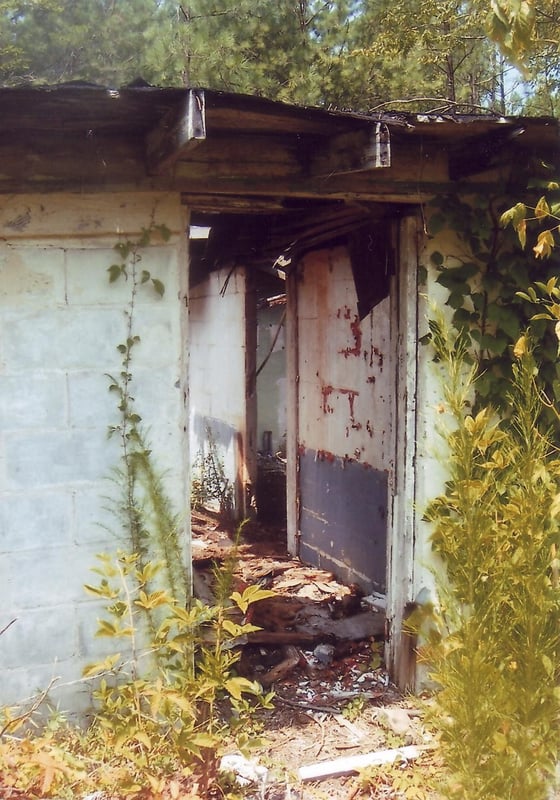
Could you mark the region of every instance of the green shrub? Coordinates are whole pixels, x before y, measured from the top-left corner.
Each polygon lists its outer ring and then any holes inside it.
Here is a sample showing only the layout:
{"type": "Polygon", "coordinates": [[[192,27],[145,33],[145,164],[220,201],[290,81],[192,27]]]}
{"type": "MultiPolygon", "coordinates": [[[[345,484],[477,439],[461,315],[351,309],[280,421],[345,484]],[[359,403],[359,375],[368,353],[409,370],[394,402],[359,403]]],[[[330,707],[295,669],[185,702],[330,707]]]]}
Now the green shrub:
{"type": "Polygon", "coordinates": [[[498,418],[489,407],[471,416],[469,398],[473,394],[474,370],[467,365],[467,339],[460,334],[454,339],[440,322],[431,322],[432,338],[447,381],[445,406],[453,426],[446,434],[449,476],[444,493],[431,502],[425,517],[433,524],[432,545],[442,564],[439,607],[433,610],[428,641],[423,653],[438,687],[434,711],[449,779],[444,789],[445,797],[469,800],[544,799],[559,756],[560,589],[558,560],[560,497],[558,486],[560,461],[549,432],[541,428],[541,400],[536,383],[537,369],[525,336],[517,349],[505,418],[498,418]]]}

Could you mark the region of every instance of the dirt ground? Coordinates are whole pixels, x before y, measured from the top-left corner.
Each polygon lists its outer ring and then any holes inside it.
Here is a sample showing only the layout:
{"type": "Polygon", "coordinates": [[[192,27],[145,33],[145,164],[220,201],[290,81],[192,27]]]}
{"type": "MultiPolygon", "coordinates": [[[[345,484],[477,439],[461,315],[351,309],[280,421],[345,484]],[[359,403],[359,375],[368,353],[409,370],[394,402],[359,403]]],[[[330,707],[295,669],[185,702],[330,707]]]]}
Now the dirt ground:
{"type": "MultiPolygon", "coordinates": [[[[250,677],[267,682],[267,677],[280,667],[281,676],[270,685],[275,692],[274,709],[259,711],[254,721],[255,731],[265,742],[250,755],[252,765],[233,759],[234,769],[255,779],[250,797],[272,800],[320,799],[351,800],[358,797],[379,798],[430,798],[423,775],[433,770],[437,757],[433,736],[424,723],[422,705],[417,698],[405,697],[391,684],[383,666],[383,636],[376,635],[360,639],[341,639],[329,634],[321,640],[292,645],[248,643],[243,650],[241,669],[250,677]],[[369,783],[356,772],[352,758],[393,749],[401,750],[396,765],[379,768],[370,773],[369,783]],[[315,778],[307,776],[315,764],[325,775],[315,778]]],[[[337,620],[335,630],[344,634],[344,620],[356,613],[353,589],[337,582],[330,573],[301,565],[286,555],[283,531],[252,524],[245,529],[238,547],[236,577],[241,585],[256,583],[270,587],[288,605],[296,603],[306,622],[303,629],[309,633],[317,619],[314,610],[327,607],[337,620]]],[[[210,514],[195,514],[193,527],[195,569],[202,594],[209,585],[211,568],[231,553],[231,534],[210,514]]],[[[263,611],[257,623],[279,635],[296,629],[289,618],[277,620],[277,606],[274,602],[269,609],[272,619],[263,611]]]]}
{"type": "Polygon", "coordinates": [[[380,768],[372,784],[367,790],[352,766],[352,758],[389,749],[401,748],[403,755],[410,751],[412,745],[419,745],[420,760],[400,758],[398,768],[403,775],[407,772],[413,785],[412,771],[434,762],[433,737],[424,727],[417,702],[402,696],[388,683],[382,669],[369,669],[370,652],[364,647],[352,655],[332,662],[328,667],[312,670],[296,670],[293,675],[275,685],[274,711],[260,712],[266,744],[251,756],[257,764],[268,768],[268,773],[254,797],[279,798],[329,798],[345,800],[356,797],[391,798],[410,796],[398,791],[394,784],[393,776],[395,768],[387,769],[380,768]],[[325,770],[325,777],[302,781],[298,771],[316,764],[325,770]],[[330,768],[325,769],[326,762],[334,762],[330,768]]]}

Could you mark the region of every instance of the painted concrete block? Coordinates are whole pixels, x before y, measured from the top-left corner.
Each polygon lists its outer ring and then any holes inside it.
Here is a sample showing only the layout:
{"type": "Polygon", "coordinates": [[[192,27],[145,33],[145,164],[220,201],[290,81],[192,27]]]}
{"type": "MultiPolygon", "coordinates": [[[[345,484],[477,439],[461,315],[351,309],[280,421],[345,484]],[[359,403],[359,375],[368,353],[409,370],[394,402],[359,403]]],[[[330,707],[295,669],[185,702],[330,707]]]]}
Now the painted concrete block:
{"type": "Polygon", "coordinates": [[[176,193],[143,193],[116,193],[101,195],[93,193],[76,194],[52,193],[47,197],[41,194],[33,195],[6,196],[0,200],[0,233],[4,238],[16,240],[33,238],[37,241],[42,241],[42,237],[48,241],[57,236],[66,241],[74,239],[90,242],[95,247],[100,238],[123,236],[137,238],[143,228],[152,225],[164,225],[173,232],[179,232],[184,235],[186,224],[186,216],[176,193]]]}
{"type": "Polygon", "coordinates": [[[0,307],[9,307],[29,305],[51,305],[64,303],[65,289],[64,272],[61,268],[64,262],[64,249],[54,247],[20,246],[0,250],[0,307]]]}
{"type": "Polygon", "coordinates": [[[142,366],[135,370],[131,386],[137,409],[143,420],[149,426],[159,420],[176,420],[185,403],[180,378],[178,364],[171,364],[167,367],[158,367],[146,368],[142,366]]]}
{"type": "Polygon", "coordinates": [[[73,515],[72,536],[74,544],[85,546],[95,547],[96,552],[113,552],[120,548],[125,549],[128,543],[117,513],[117,504],[121,499],[119,486],[108,475],[106,479],[97,484],[92,488],[85,488],[75,489],[72,493],[72,503],[73,515]]]}
{"type": "Polygon", "coordinates": [[[2,679],[2,695],[7,705],[16,705],[28,700],[37,698],[51,685],[47,698],[48,705],[69,718],[79,715],[83,717],[92,708],[91,683],[81,680],[82,665],[79,659],[73,658],[63,662],[59,661],[39,666],[30,665],[25,668],[9,669],[3,670],[2,679]]]}
{"type": "Polygon", "coordinates": [[[5,669],[15,668],[26,662],[35,665],[47,665],[70,659],[78,654],[78,630],[75,610],[70,605],[56,608],[34,609],[19,610],[17,614],[17,619],[2,636],[2,664],[5,669]]]}
{"type": "MultiPolygon", "coordinates": [[[[72,371],[67,374],[68,396],[68,423],[71,428],[98,428],[103,425],[107,431],[109,424],[117,424],[120,417],[117,407],[119,399],[117,394],[109,391],[111,380],[106,374],[99,371],[84,370],[82,371],[72,371]]],[[[115,363],[113,373],[118,373],[119,369],[115,363]]]]}
{"type": "MultiPolygon", "coordinates": [[[[172,364],[177,365],[177,342],[179,334],[178,328],[173,324],[171,309],[162,303],[157,306],[151,306],[140,311],[136,314],[137,330],[141,332],[141,340],[134,352],[135,364],[139,366],[152,365],[156,368],[172,364]]],[[[117,341],[123,341],[123,337],[117,341]]]]}
{"type": "MultiPolygon", "coordinates": [[[[84,664],[107,652],[106,643],[93,637],[95,608],[83,590],[97,551],[118,548],[120,537],[102,526],[110,521],[104,498],[114,488],[108,479],[120,456],[118,441],[106,441],[107,424],[116,421],[115,398],[108,395],[106,373],[120,370],[122,358],[115,347],[127,337],[124,307],[129,296],[126,287],[108,285],[106,267],[115,260],[112,245],[120,235],[135,237],[152,218],[176,231],[170,243],[148,251],[144,264],[166,284],[165,298],[143,289],[136,303],[138,327],[142,340],[134,355],[137,394],[146,396],[144,416],[154,416],[154,453],[163,452],[162,465],[169,468],[174,493],[184,503],[184,394],[184,304],[178,294],[186,266],[184,236],[185,214],[176,195],[94,195],[22,197],[0,202],[0,226],[10,245],[0,244],[0,521],[2,620],[9,614],[29,620],[28,640],[41,625],[35,651],[12,653],[7,679],[0,688],[0,704],[46,685],[58,667],[66,681],[78,681],[84,664]],[[67,636],[56,654],[43,653],[55,622],[67,625],[67,636]]],[[[76,684],[57,688],[58,696],[74,710],[85,709],[90,690],[76,684]]]]}
{"type": "Polygon", "coordinates": [[[94,552],[81,548],[47,547],[11,554],[9,559],[3,559],[0,565],[0,574],[4,609],[18,616],[21,609],[56,607],[84,602],[86,598],[83,585],[89,578],[90,565],[94,563],[94,552]]]}
{"type": "MultiPolygon", "coordinates": [[[[69,248],[66,253],[67,290],[66,290],[67,302],[72,305],[90,305],[94,304],[117,305],[121,307],[129,301],[131,292],[131,279],[122,278],[110,283],[108,270],[111,265],[124,263],[113,245],[120,239],[115,235],[114,243],[110,242],[94,250],[90,248],[69,248]]],[[[139,277],[143,270],[150,272],[151,277],[163,281],[167,297],[176,297],[177,281],[176,271],[177,255],[174,247],[146,247],[140,253],[142,261],[137,264],[137,273],[139,277]]],[[[139,287],[135,300],[136,305],[151,304],[159,297],[153,288],[153,284],[149,281],[139,287]]],[[[128,261],[129,274],[130,266],[128,261]]]]}
{"type": "Polygon", "coordinates": [[[65,308],[53,310],[39,310],[22,314],[7,313],[2,320],[3,353],[6,370],[16,374],[24,370],[59,369],[59,370],[93,368],[104,370],[117,363],[115,347],[122,340],[123,322],[121,309],[100,309],[92,308],[76,310],[65,308]]]}
{"type": "Polygon", "coordinates": [[[72,496],[67,490],[63,489],[56,491],[33,491],[5,495],[0,504],[0,554],[5,564],[10,553],[34,550],[44,542],[54,541],[62,547],[72,543],[72,496]]]}
{"type": "Polygon", "coordinates": [[[5,434],[6,481],[8,489],[15,490],[24,488],[43,487],[97,481],[108,475],[116,459],[116,443],[107,442],[105,427],[92,430],[58,431],[19,433],[9,433],[5,434]]]}
{"type": "Polygon", "coordinates": [[[45,427],[54,428],[62,428],[66,423],[67,412],[66,407],[66,386],[63,373],[38,373],[26,376],[23,380],[21,376],[0,376],[0,430],[29,429],[45,427]]]}
{"type": "Polygon", "coordinates": [[[120,263],[120,259],[111,242],[100,241],[98,247],[94,249],[90,248],[71,247],[67,249],[65,259],[66,281],[67,287],[66,292],[67,302],[71,305],[93,305],[97,304],[107,306],[115,305],[122,308],[130,299],[130,283],[124,279],[119,280],[111,284],[109,280],[108,268],[113,264],[120,263]]]}

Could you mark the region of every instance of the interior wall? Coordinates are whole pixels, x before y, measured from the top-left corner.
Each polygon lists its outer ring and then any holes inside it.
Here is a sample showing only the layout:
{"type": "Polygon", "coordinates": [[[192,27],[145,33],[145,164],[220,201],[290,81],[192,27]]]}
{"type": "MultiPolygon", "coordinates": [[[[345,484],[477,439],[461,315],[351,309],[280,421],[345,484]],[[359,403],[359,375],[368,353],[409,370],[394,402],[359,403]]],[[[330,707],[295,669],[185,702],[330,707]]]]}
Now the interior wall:
{"type": "MultiPolygon", "coordinates": [[[[254,304],[245,269],[239,268],[234,271],[223,269],[210,273],[191,289],[189,305],[190,353],[190,442],[194,474],[198,479],[211,480],[206,469],[201,476],[200,464],[205,457],[213,457],[230,491],[235,513],[239,518],[245,514],[252,477],[252,451],[254,447],[252,428],[248,421],[251,411],[254,393],[248,385],[255,356],[255,345],[250,336],[255,323],[250,319],[254,304]]],[[[213,507],[219,511],[219,503],[215,500],[213,507]]]]}
{"type": "Polygon", "coordinates": [[[257,449],[265,455],[273,455],[281,451],[285,456],[287,427],[286,408],[286,361],[285,330],[285,304],[262,308],[258,311],[257,340],[257,367],[264,365],[257,378],[258,401],[257,424],[257,449]],[[270,444],[268,440],[267,432],[270,432],[270,444]]]}

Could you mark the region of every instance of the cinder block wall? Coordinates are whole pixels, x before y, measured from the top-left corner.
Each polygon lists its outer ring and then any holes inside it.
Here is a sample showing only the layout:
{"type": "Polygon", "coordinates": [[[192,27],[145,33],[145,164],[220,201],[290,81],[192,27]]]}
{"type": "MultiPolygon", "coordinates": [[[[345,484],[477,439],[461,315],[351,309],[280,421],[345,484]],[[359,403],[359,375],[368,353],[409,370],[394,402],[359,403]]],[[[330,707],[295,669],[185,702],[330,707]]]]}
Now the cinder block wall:
{"type": "Polygon", "coordinates": [[[120,456],[117,440],[107,441],[107,426],[118,421],[114,395],[109,394],[107,374],[121,369],[116,346],[126,338],[125,308],[130,289],[124,281],[109,286],[106,268],[119,259],[113,248],[119,239],[134,238],[152,222],[165,225],[173,232],[169,243],[155,242],[144,252],[142,266],[165,283],[164,298],[146,290],[138,294],[135,331],[142,337],[133,359],[133,396],[149,429],[157,464],[167,471],[167,486],[188,527],[186,412],[186,217],[177,196],[156,194],[59,195],[0,198],[0,630],[15,620],[0,637],[0,705],[18,703],[55,680],[50,698],[63,712],[82,713],[90,706],[90,688],[79,680],[83,666],[115,650],[115,642],[94,636],[100,609],[83,591],[83,583],[96,580],[90,571],[96,553],[114,551],[119,545],[118,522],[105,509],[113,487],[108,479],[120,456]]]}

